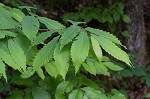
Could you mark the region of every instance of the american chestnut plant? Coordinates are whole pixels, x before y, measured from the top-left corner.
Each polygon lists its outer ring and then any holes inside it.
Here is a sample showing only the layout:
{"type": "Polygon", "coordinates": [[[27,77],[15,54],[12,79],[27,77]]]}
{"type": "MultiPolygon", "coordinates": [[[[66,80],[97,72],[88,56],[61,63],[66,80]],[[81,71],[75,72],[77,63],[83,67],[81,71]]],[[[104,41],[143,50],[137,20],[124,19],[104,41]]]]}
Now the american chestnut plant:
{"type": "Polygon", "coordinates": [[[109,70],[118,71],[122,70],[123,68],[113,63],[106,58],[103,54],[102,49],[115,58],[131,66],[129,58],[126,52],[121,49],[121,47],[125,47],[121,43],[116,37],[109,33],[105,31],[89,27],[83,28],[78,25],[84,22],[77,22],[69,21],[73,24],[69,27],[66,27],[62,24],[57,21],[44,17],[39,16],[31,12],[30,7],[19,7],[22,9],[27,9],[28,13],[24,13],[19,9],[15,8],[11,8],[0,3],[0,76],[5,78],[7,82],[7,72],[9,67],[20,72],[20,77],[25,78],[30,78],[33,74],[37,73],[41,79],[45,80],[45,75],[49,74],[51,77],[57,78],[58,76],[63,78],[61,83],[57,86],[55,94],[55,99],[64,99],[66,96],[70,99],[105,99],[109,98],[109,99],[117,97],[121,97],[126,98],[116,90],[112,90],[112,93],[117,94],[117,96],[111,95],[107,95],[101,90],[90,87],[87,85],[79,87],[74,87],[77,86],[73,83],[75,79],[70,80],[66,81],[66,75],[70,72],[68,71],[74,72],[74,76],[77,76],[77,74],[84,75],[80,72],[88,72],[93,75],[101,74],[110,76],[109,70]]]}

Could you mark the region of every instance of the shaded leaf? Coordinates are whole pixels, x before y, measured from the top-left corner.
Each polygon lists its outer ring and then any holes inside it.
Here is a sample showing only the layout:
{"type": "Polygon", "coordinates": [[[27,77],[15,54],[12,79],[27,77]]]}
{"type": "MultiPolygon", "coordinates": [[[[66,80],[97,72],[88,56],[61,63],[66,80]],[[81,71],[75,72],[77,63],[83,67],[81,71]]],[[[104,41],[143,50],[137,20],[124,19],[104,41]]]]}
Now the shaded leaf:
{"type": "Polygon", "coordinates": [[[7,78],[6,73],[5,71],[6,71],[5,67],[6,69],[6,66],[1,59],[0,57],[0,75],[1,73],[7,82],[7,78]]]}
{"type": "Polygon", "coordinates": [[[45,24],[48,29],[63,29],[64,27],[64,26],[56,21],[55,21],[51,19],[49,19],[45,17],[38,17],[39,21],[44,24],[45,24]]]}
{"type": "Polygon", "coordinates": [[[55,38],[48,43],[48,44],[43,47],[35,57],[34,61],[33,62],[33,69],[36,70],[51,60],[52,60],[53,54],[55,47],[56,44],[59,37],[55,37],[55,38]]]}
{"type": "Polygon", "coordinates": [[[55,32],[57,31],[55,30],[49,30],[51,31],[44,32],[38,35],[34,41],[32,42],[32,46],[42,43],[43,43],[44,39],[45,40],[49,37],[55,32]]]}
{"type": "Polygon", "coordinates": [[[64,81],[62,82],[57,86],[55,96],[56,99],[64,99],[63,96],[64,93],[66,92],[66,93],[70,92],[73,88],[73,84],[71,82],[67,81],[64,81]],[[62,96],[62,97],[61,98],[61,96],[62,96]]]}
{"type": "Polygon", "coordinates": [[[51,99],[50,93],[47,92],[47,91],[40,87],[35,87],[32,89],[32,93],[33,99],[51,99]]]}

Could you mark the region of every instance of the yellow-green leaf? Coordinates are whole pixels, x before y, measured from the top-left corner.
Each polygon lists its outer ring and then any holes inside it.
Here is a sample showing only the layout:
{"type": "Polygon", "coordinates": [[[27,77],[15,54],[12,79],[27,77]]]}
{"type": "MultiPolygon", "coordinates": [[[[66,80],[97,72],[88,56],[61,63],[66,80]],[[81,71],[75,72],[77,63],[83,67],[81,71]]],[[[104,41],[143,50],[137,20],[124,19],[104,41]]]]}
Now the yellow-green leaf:
{"type": "Polygon", "coordinates": [[[45,64],[44,66],[49,75],[50,75],[55,78],[57,77],[58,73],[58,72],[56,68],[55,62],[53,61],[50,62],[45,64]]]}
{"type": "Polygon", "coordinates": [[[131,63],[129,57],[126,52],[122,50],[115,44],[111,41],[105,38],[99,36],[93,35],[91,35],[95,38],[96,38],[100,45],[104,50],[115,58],[119,60],[124,62],[130,66],[131,66],[131,63]]]}
{"type": "Polygon", "coordinates": [[[91,40],[93,49],[95,54],[100,62],[102,61],[102,57],[103,57],[101,48],[98,42],[95,38],[91,36],[91,40]]]}
{"type": "Polygon", "coordinates": [[[17,42],[12,39],[9,39],[8,42],[8,48],[10,52],[11,56],[17,65],[25,71],[26,69],[26,57],[23,50],[21,48],[17,42]]]}
{"type": "Polygon", "coordinates": [[[60,51],[60,43],[57,43],[56,47],[54,51],[54,58],[56,67],[58,72],[63,78],[64,80],[67,73],[69,66],[70,53],[69,50],[70,48],[69,47],[65,47],[64,49],[60,51]]]}
{"type": "Polygon", "coordinates": [[[43,81],[45,78],[45,76],[43,72],[42,68],[40,68],[36,70],[37,73],[43,81]]]}

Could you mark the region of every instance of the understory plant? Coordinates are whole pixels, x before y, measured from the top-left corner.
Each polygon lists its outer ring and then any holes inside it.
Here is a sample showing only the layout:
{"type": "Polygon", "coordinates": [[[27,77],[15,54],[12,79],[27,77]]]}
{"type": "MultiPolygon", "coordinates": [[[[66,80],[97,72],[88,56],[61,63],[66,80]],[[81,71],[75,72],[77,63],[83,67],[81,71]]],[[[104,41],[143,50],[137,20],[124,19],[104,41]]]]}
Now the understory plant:
{"type": "Polygon", "coordinates": [[[32,12],[32,7],[23,6],[18,8],[11,8],[0,3],[0,75],[2,79],[2,76],[9,84],[9,79],[11,75],[9,74],[10,70],[17,72],[17,76],[10,82],[12,82],[21,86],[29,86],[23,89],[25,91],[18,91],[11,93],[12,97],[9,97],[14,99],[13,94],[21,94],[21,97],[28,99],[48,99],[52,98],[57,99],[115,99],[117,98],[122,99],[126,98],[122,93],[114,89],[108,92],[105,91],[102,86],[88,78],[89,74],[93,76],[100,75],[104,75],[109,76],[111,71],[119,71],[124,69],[118,65],[117,65],[112,62],[105,56],[103,54],[104,51],[111,55],[113,57],[125,63],[129,66],[132,66],[128,56],[126,52],[120,48],[125,48],[119,40],[114,36],[108,32],[101,30],[89,27],[83,28],[78,25],[80,24],[84,24],[84,22],[80,22],[68,21],[73,25],[66,27],[57,21],[44,17],[39,16],[32,12]],[[37,79],[36,73],[37,74],[42,80],[37,79]]]}

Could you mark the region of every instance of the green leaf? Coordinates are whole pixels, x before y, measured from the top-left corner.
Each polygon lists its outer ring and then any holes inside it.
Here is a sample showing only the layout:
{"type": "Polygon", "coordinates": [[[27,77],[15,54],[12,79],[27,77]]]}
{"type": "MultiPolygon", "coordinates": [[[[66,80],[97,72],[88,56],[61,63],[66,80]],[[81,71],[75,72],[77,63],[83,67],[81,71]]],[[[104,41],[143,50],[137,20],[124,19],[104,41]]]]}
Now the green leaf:
{"type": "Polygon", "coordinates": [[[91,61],[87,60],[87,63],[82,63],[82,65],[85,69],[85,70],[94,75],[96,75],[96,69],[94,65],[91,61]]]}
{"type": "Polygon", "coordinates": [[[85,24],[87,22],[77,22],[70,20],[66,20],[69,22],[73,25],[85,24]]]}
{"type": "Polygon", "coordinates": [[[98,42],[95,38],[91,36],[91,40],[93,49],[95,53],[95,54],[100,62],[102,61],[102,57],[103,57],[101,48],[98,42]]]}
{"type": "Polygon", "coordinates": [[[123,68],[119,66],[114,64],[115,63],[109,62],[103,62],[102,64],[108,68],[114,71],[118,71],[123,70],[123,68]]]}
{"type": "Polygon", "coordinates": [[[0,39],[3,38],[7,37],[5,36],[16,37],[17,35],[17,34],[13,32],[8,31],[4,31],[0,30],[0,39]]]}
{"type": "Polygon", "coordinates": [[[125,15],[124,14],[122,18],[125,23],[130,23],[131,21],[129,16],[125,15]]]}
{"type": "Polygon", "coordinates": [[[22,96],[23,98],[24,92],[21,90],[13,90],[11,93],[10,97],[7,98],[10,99],[23,99],[22,96]]]}
{"type": "Polygon", "coordinates": [[[83,99],[83,92],[80,90],[79,89],[72,91],[69,95],[69,99],[83,99]]]}
{"type": "Polygon", "coordinates": [[[78,73],[76,72],[80,69],[79,68],[81,65],[85,60],[88,55],[89,51],[90,43],[89,44],[89,39],[86,33],[87,32],[82,31],[76,39],[78,40],[74,41],[71,47],[71,56],[73,63],[74,64],[76,73],[78,73]]]}
{"type": "Polygon", "coordinates": [[[77,75],[75,79],[79,84],[91,87],[97,89],[99,89],[99,86],[96,84],[97,83],[92,80],[88,78],[81,74],[80,74],[78,75],[77,75]]]}
{"type": "Polygon", "coordinates": [[[146,81],[147,86],[150,87],[150,74],[148,72],[148,75],[147,73],[145,77],[144,77],[146,81]]]}
{"type": "Polygon", "coordinates": [[[126,31],[121,32],[122,36],[127,37],[127,38],[131,36],[129,35],[131,35],[129,31],[126,30],[126,31]]]}
{"type": "Polygon", "coordinates": [[[33,62],[33,69],[36,70],[51,60],[52,60],[53,54],[57,41],[59,37],[55,37],[55,38],[48,43],[48,44],[43,47],[35,57],[34,61],[33,62]]]}
{"type": "Polygon", "coordinates": [[[77,26],[73,25],[69,27],[63,34],[61,38],[61,43],[60,41],[61,44],[60,49],[61,51],[63,47],[74,39],[74,36],[75,38],[77,34],[78,35],[81,30],[81,28],[77,26]]]}
{"type": "MultiPolygon", "coordinates": [[[[0,47],[0,54],[1,52],[0,56],[4,62],[10,66],[14,69],[16,70],[16,69],[20,71],[21,71],[21,67],[20,69],[19,65],[17,65],[11,56],[9,52],[8,54],[4,49],[0,47]]],[[[8,50],[9,51],[7,47],[6,50],[8,50]]],[[[2,44],[1,45],[2,47],[2,44]]]]}
{"type": "Polygon", "coordinates": [[[17,65],[22,69],[23,69],[24,72],[26,69],[26,57],[23,50],[22,50],[17,42],[12,39],[9,39],[8,42],[8,48],[10,52],[11,56],[17,65]]]}
{"type": "Polygon", "coordinates": [[[124,94],[123,94],[115,89],[111,89],[111,90],[114,95],[111,97],[109,98],[112,99],[127,99],[124,94]]]}
{"type": "Polygon", "coordinates": [[[18,76],[18,77],[13,78],[11,82],[12,83],[17,85],[30,87],[33,86],[33,83],[31,79],[30,78],[26,79],[22,78],[18,76]]]}
{"type": "Polygon", "coordinates": [[[32,89],[32,93],[33,99],[51,99],[50,93],[47,92],[47,91],[40,87],[35,87],[32,89]]]}
{"type": "MultiPolygon", "coordinates": [[[[17,43],[19,44],[22,49],[23,51],[24,49],[24,54],[25,52],[27,62],[31,60],[33,60],[37,52],[38,52],[36,47],[31,47],[31,42],[26,36],[22,35],[19,35],[15,38],[14,38],[17,43]]],[[[27,63],[27,64],[28,64],[29,63],[27,63]]]]}
{"type": "Polygon", "coordinates": [[[107,39],[94,35],[91,35],[97,39],[100,45],[104,50],[115,58],[119,60],[124,62],[130,66],[132,65],[129,63],[131,63],[127,54],[127,53],[122,50],[116,45],[111,41],[107,39]]]}
{"type": "Polygon", "coordinates": [[[28,78],[34,74],[35,72],[32,67],[28,67],[26,71],[21,74],[20,77],[24,78],[24,79],[28,78]]]}
{"type": "Polygon", "coordinates": [[[60,43],[57,43],[56,47],[54,51],[54,58],[56,67],[58,72],[63,78],[64,80],[67,73],[69,66],[70,53],[69,50],[70,48],[69,47],[65,47],[64,49],[60,51],[60,43]]]}
{"type": "Polygon", "coordinates": [[[86,95],[88,98],[89,99],[108,99],[105,94],[104,95],[101,91],[93,89],[93,88],[88,87],[85,87],[81,89],[84,90],[86,95]]]}
{"type": "Polygon", "coordinates": [[[0,17],[9,18],[11,17],[11,15],[9,11],[4,8],[0,7],[0,13],[1,11],[0,17]]]}
{"type": "Polygon", "coordinates": [[[25,15],[21,10],[14,8],[11,10],[12,17],[14,18],[19,22],[21,22],[23,18],[25,15]]]}
{"type": "Polygon", "coordinates": [[[143,97],[144,98],[150,98],[150,93],[146,93],[143,97]]]}
{"type": "Polygon", "coordinates": [[[43,43],[43,41],[47,39],[49,37],[54,33],[57,31],[55,30],[49,30],[51,31],[43,32],[37,36],[37,38],[32,42],[32,46],[42,43],[43,43]]]}
{"type": "Polygon", "coordinates": [[[7,78],[5,70],[7,70],[5,68],[6,66],[1,59],[0,57],[0,75],[1,73],[7,82],[7,78]]]}
{"type": "Polygon", "coordinates": [[[63,29],[64,27],[64,26],[56,21],[55,21],[51,19],[49,19],[45,17],[38,17],[39,21],[44,24],[45,24],[48,29],[63,29]]]}
{"type": "Polygon", "coordinates": [[[18,24],[13,18],[9,17],[11,18],[0,17],[0,21],[1,25],[0,23],[0,29],[6,29],[13,28],[17,28],[18,26],[18,24]]]}
{"type": "Polygon", "coordinates": [[[88,27],[86,28],[85,29],[93,34],[94,34],[102,38],[108,39],[108,40],[113,42],[119,45],[122,45],[120,41],[117,39],[119,38],[117,38],[108,32],[101,30],[88,27]]]}
{"type": "Polygon", "coordinates": [[[45,76],[43,72],[42,68],[40,68],[36,70],[37,73],[43,81],[45,78],[45,76]]]}
{"type": "Polygon", "coordinates": [[[37,9],[37,8],[29,6],[19,6],[20,9],[25,9],[30,12],[31,12],[31,9],[37,9]]]}
{"type": "Polygon", "coordinates": [[[73,89],[73,84],[71,82],[67,81],[64,81],[62,82],[57,86],[55,96],[56,99],[63,99],[59,96],[63,96],[63,95],[65,92],[68,93],[73,89]]]}
{"type": "Polygon", "coordinates": [[[58,72],[56,68],[55,62],[53,61],[50,62],[45,64],[44,66],[49,75],[50,75],[55,78],[57,77],[58,73],[58,72]]]}
{"type": "Polygon", "coordinates": [[[109,76],[110,74],[108,71],[108,70],[102,63],[96,62],[94,64],[97,70],[98,75],[99,74],[103,74],[109,76]]]}
{"type": "Polygon", "coordinates": [[[33,16],[25,16],[22,21],[22,30],[23,32],[31,41],[35,39],[36,37],[36,35],[38,31],[39,27],[39,23],[37,19],[33,16]]]}

